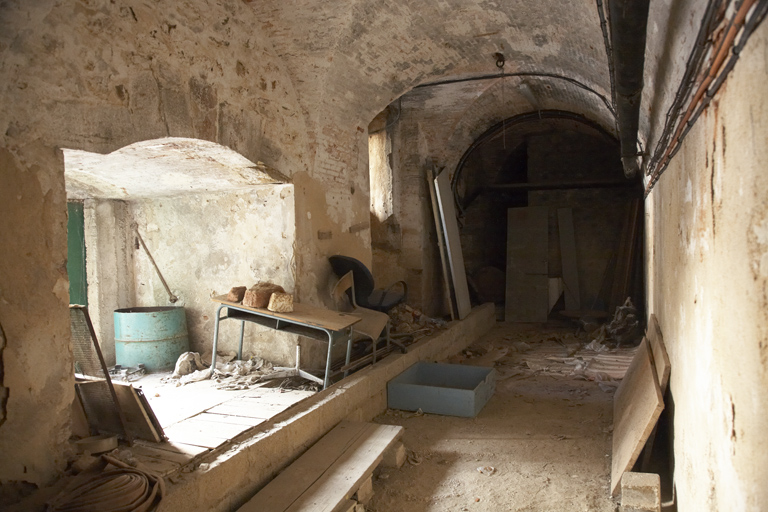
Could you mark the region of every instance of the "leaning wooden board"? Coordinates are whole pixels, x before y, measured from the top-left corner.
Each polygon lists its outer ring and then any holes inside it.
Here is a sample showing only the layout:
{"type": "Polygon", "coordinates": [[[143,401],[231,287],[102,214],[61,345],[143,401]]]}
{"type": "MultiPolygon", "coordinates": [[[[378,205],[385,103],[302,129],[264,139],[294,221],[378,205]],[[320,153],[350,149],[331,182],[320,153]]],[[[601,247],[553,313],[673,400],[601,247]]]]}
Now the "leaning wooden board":
{"type": "Polygon", "coordinates": [[[507,214],[507,255],[505,305],[505,322],[546,322],[549,309],[548,305],[549,293],[548,260],[548,206],[536,206],[534,207],[510,208],[507,214]]]}
{"type": "Polygon", "coordinates": [[[664,343],[662,333],[655,314],[651,314],[649,319],[646,337],[648,339],[654,364],[662,395],[666,392],[671,370],[670,360],[664,343]]]}
{"type": "Polygon", "coordinates": [[[562,270],[562,274],[565,290],[564,290],[566,310],[577,311],[581,309],[578,265],[573,218],[573,213],[571,208],[561,208],[557,210],[558,216],[558,227],[560,243],[562,270]]]}
{"type": "Polygon", "coordinates": [[[653,429],[664,407],[663,399],[656,372],[651,361],[650,349],[647,340],[643,339],[615,395],[614,400],[614,426],[612,450],[611,494],[616,496],[624,472],[631,470],[653,429]]]}
{"type": "Polygon", "coordinates": [[[445,238],[446,248],[456,303],[458,318],[463,319],[471,312],[471,305],[462,250],[453,194],[447,170],[443,172],[433,180],[445,238]]]}
{"type": "Polygon", "coordinates": [[[242,512],[333,512],[344,506],[382,459],[383,453],[402,436],[402,427],[358,422],[342,422],[322,438],[298,459],[276,477],[255,496],[238,510],[242,512]]]}

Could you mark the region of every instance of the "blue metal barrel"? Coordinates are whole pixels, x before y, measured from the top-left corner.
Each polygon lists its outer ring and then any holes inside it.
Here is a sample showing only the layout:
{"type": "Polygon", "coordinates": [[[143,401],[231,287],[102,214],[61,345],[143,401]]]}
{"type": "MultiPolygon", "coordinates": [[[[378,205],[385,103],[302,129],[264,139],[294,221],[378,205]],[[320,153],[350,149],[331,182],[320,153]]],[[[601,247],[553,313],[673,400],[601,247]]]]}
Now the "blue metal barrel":
{"type": "Polygon", "coordinates": [[[128,367],[134,367],[141,363],[145,365],[147,371],[163,371],[173,369],[178,358],[183,353],[189,351],[189,343],[185,311],[183,307],[137,307],[114,310],[116,364],[128,367]]]}

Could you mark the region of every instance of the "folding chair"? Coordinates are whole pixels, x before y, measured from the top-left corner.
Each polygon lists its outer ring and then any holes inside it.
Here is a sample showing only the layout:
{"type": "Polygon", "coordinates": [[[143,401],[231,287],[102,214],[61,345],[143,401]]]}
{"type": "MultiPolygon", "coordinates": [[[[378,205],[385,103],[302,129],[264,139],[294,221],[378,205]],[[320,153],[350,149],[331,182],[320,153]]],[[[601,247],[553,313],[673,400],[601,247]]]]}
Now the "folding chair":
{"type": "MultiPolygon", "coordinates": [[[[337,305],[344,303],[346,297],[350,297],[352,309],[350,313],[363,319],[352,326],[352,335],[348,342],[346,355],[345,368],[350,365],[352,343],[366,339],[372,339],[373,364],[377,359],[377,347],[383,332],[388,348],[390,344],[389,327],[389,316],[385,313],[362,307],[357,305],[353,294],[347,294],[347,291],[354,288],[354,281],[353,272],[351,271],[340,278],[332,291],[332,295],[337,305]]],[[[344,375],[347,376],[349,370],[345,370],[344,375]]]]}

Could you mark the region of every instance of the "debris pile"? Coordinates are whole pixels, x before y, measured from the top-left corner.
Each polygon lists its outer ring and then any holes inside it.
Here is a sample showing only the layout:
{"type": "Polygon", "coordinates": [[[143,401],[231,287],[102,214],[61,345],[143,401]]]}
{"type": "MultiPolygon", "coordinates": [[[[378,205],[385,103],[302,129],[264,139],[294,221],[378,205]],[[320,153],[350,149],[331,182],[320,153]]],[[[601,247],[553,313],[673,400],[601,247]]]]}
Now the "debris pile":
{"type": "Polygon", "coordinates": [[[622,306],[617,307],[613,319],[608,323],[603,325],[591,332],[592,342],[590,345],[595,344],[592,349],[595,350],[598,345],[607,345],[610,347],[619,347],[622,345],[629,345],[636,346],[642,337],[642,332],[639,326],[640,324],[637,314],[637,310],[632,303],[631,298],[628,297],[622,306]]]}
{"type": "Polygon", "coordinates": [[[414,341],[432,334],[438,330],[445,328],[447,324],[444,320],[429,317],[421,311],[406,304],[400,304],[388,312],[392,320],[392,333],[401,334],[412,334],[414,341]]]}
{"type": "Polygon", "coordinates": [[[580,335],[564,332],[559,332],[543,337],[539,331],[522,332],[480,345],[474,345],[448,359],[448,363],[495,367],[497,374],[496,381],[500,383],[510,379],[524,379],[539,374],[579,378],[598,382],[600,388],[607,392],[613,391],[624,374],[637,348],[611,348],[594,341],[587,343],[584,333],[580,335]]]}
{"type": "MultiPolygon", "coordinates": [[[[217,355],[216,368],[212,371],[198,352],[186,352],[179,357],[173,375],[166,380],[175,381],[178,387],[186,384],[211,378],[217,383],[216,388],[230,390],[239,390],[248,389],[263,381],[288,377],[287,372],[275,370],[272,363],[259,357],[252,357],[246,360],[236,360],[234,352],[227,355],[217,355]]],[[[206,358],[210,361],[210,357],[206,358]]]]}

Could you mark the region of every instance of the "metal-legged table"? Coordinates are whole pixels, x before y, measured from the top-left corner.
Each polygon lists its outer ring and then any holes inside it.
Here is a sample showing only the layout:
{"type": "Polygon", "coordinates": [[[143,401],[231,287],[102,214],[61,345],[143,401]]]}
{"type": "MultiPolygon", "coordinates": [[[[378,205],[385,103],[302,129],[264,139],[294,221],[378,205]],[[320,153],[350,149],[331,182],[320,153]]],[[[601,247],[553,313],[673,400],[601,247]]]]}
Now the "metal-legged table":
{"type": "Polygon", "coordinates": [[[324,389],[328,387],[331,371],[332,351],[336,341],[347,341],[347,352],[351,347],[351,326],[360,321],[360,317],[351,314],[333,311],[301,303],[294,303],[294,311],[290,313],[277,313],[265,309],[248,307],[238,303],[227,301],[225,296],[212,297],[213,302],[220,304],[217,310],[214,331],[211,368],[215,368],[216,355],[220,320],[235,319],[241,322],[238,358],[242,359],[242,352],[245,322],[249,321],[276,330],[321,339],[328,339],[328,349],[324,379],[320,378],[299,368],[299,354],[297,350],[297,360],[294,368],[275,368],[280,371],[295,371],[295,375],[311,380],[323,385],[324,389]],[[220,314],[224,309],[225,315],[220,314]]]}

